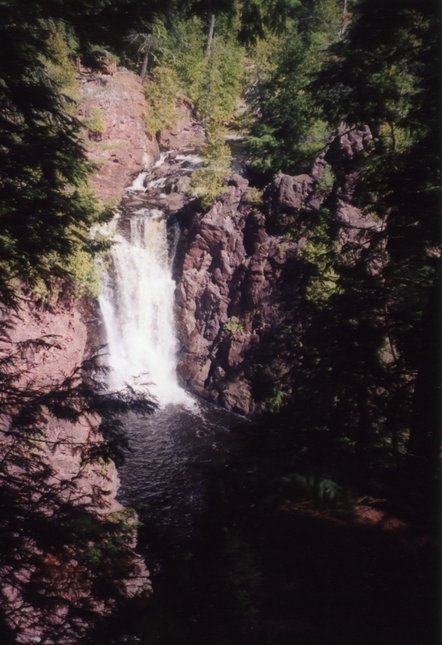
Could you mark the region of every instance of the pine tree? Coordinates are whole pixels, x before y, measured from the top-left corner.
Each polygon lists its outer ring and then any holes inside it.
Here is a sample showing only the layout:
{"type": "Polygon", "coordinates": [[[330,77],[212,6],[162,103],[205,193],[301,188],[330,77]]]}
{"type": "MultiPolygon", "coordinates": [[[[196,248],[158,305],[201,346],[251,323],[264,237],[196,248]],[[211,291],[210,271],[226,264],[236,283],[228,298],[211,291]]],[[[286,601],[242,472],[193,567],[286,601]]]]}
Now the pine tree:
{"type": "MultiPolygon", "coordinates": [[[[367,213],[375,214],[381,222],[387,257],[379,282],[368,287],[360,313],[355,312],[355,320],[369,322],[369,332],[374,338],[380,331],[388,341],[392,358],[390,368],[377,361],[367,373],[367,394],[377,381],[376,373],[384,371],[384,384],[379,384],[380,400],[374,410],[385,433],[412,433],[408,447],[410,459],[424,477],[435,476],[439,451],[439,412],[436,400],[440,376],[437,367],[437,308],[435,295],[439,272],[440,244],[438,219],[440,175],[439,155],[440,127],[437,112],[437,57],[439,49],[439,17],[434,5],[413,0],[397,0],[387,3],[377,0],[365,0],[359,3],[354,22],[345,39],[334,47],[328,63],[320,74],[314,88],[318,94],[328,118],[333,126],[343,121],[351,127],[368,124],[374,136],[373,144],[361,164],[362,175],[357,193],[359,204],[367,213]],[[367,316],[367,302],[380,311],[377,317],[367,316]]],[[[340,273],[347,300],[354,300],[352,293],[359,278],[358,267],[348,275],[340,273]]],[[[366,252],[375,254],[375,247],[366,252]]]]}

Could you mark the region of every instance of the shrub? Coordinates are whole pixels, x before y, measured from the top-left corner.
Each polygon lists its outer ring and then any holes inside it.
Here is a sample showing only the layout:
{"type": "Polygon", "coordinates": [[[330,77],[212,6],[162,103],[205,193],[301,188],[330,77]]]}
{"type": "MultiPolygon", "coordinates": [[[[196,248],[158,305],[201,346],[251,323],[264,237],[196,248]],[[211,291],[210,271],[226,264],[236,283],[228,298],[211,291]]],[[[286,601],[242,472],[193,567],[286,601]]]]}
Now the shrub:
{"type": "Polygon", "coordinates": [[[103,265],[95,257],[92,253],[79,248],[70,258],[67,268],[72,278],[76,293],[80,297],[86,295],[96,297],[100,296],[103,273],[103,265]]]}
{"type": "Polygon", "coordinates": [[[339,292],[339,275],[336,266],[337,251],[331,235],[328,211],[324,210],[319,215],[319,219],[312,232],[312,235],[304,247],[299,252],[300,256],[310,264],[312,269],[312,273],[309,279],[306,289],[306,296],[309,301],[319,306],[324,305],[332,295],[339,292]]]}
{"type": "Polygon", "coordinates": [[[283,406],[288,396],[286,392],[277,387],[274,387],[272,396],[267,399],[265,403],[265,409],[272,414],[278,414],[283,406]]]}
{"type": "Polygon", "coordinates": [[[155,69],[150,80],[145,83],[145,89],[148,107],[148,113],[145,117],[146,129],[149,133],[154,135],[163,129],[173,127],[177,120],[177,116],[176,103],[179,92],[179,86],[177,74],[173,68],[167,65],[161,65],[155,69]]]}
{"type": "Polygon", "coordinates": [[[224,183],[225,178],[229,175],[231,163],[231,155],[229,146],[227,145],[218,130],[213,130],[208,132],[208,142],[202,151],[204,159],[204,166],[198,169],[193,173],[190,186],[190,190],[195,196],[200,198],[203,207],[207,209],[211,207],[218,197],[220,197],[226,190],[224,183]]]}
{"type": "Polygon", "coordinates": [[[252,186],[248,190],[247,196],[247,200],[249,204],[258,208],[262,207],[264,202],[263,193],[264,191],[252,186]]]}
{"type": "Polygon", "coordinates": [[[318,181],[318,188],[323,191],[332,191],[336,177],[332,169],[329,165],[326,165],[322,177],[318,181]]]}
{"type": "Polygon", "coordinates": [[[223,328],[227,331],[233,336],[240,333],[244,331],[244,327],[243,324],[239,318],[235,316],[231,316],[224,324],[223,328]]]}
{"type": "Polygon", "coordinates": [[[104,133],[106,128],[106,124],[103,111],[99,108],[92,108],[89,110],[89,114],[83,121],[84,126],[87,128],[90,138],[96,139],[101,137],[104,133]]]}

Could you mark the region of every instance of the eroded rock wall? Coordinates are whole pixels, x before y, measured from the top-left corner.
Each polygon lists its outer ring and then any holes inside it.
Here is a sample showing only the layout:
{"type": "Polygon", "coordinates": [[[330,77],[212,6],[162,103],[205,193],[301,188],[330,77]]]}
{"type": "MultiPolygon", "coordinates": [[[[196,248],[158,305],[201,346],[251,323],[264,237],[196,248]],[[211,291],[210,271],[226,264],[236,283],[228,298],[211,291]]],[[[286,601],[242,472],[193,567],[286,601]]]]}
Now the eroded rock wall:
{"type": "Polygon", "coordinates": [[[176,301],[178,329],[181,349],[179,371],[182,381],[191,391],[236,412],[251,415],[280,403],[282,397],[289,396],[294,386],[291,376],[294,364],[302,354],[302,331],[310,312],[305,290],[310,270],[301,252],[311,234],[310,218],[326,207],[337,229],[337,242],[341,248],[349,247],[348,262],[352,262],[379,228],[379,223],[365,215],[351,203],[358,180],[357,158],[371,141],[369,129],[356,130],[342,125],[314,164],[311,173],[298,176],[279,175],[265,190],[263,203],[257,206],[255,192],[243,177],[233,176],[226,192],[206,214],[188,208],[180,214],[182,232],[176,258],[177,296],[176,301]]]}
{"type": "Polygon", "coordinates": [[[155,137],[146,133],[146,119],[148,115],[144,91],[137,76],[124,68],[118,68],[113,75],[86,71],[81,76],[81,84],[79,116],[86,125],[94,120],[96,130],[89,131],[86,144],[88,157],[97,167],[92,177],[92,184],[98,196],[105,202],[120,199],[124,190],[130,183],[130,179],[136,174],[151,166],[159,156],[159,146],[155,137]]]}

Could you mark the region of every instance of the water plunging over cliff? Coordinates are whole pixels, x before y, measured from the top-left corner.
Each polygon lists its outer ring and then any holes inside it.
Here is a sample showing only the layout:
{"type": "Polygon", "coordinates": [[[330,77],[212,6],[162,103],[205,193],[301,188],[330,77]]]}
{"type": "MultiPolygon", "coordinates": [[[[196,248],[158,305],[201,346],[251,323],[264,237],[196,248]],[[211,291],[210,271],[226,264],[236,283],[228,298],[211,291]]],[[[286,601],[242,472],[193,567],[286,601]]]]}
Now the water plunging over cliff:
{"type": "Polygon", "coordinates": [[[176,373],[176,340],[174,320],[174,296],[175,284],[172,278],[171,259],[169,251],[166,213],[158,208],[144,207],[141,195],[141,202],[133,199],[133,192],[144,192],[143,182],[147,173],[141,173],[127,192],[126,197],[125,217],[118,216],[113,223],[115,243],[110,254],[110,263],[100,301],[100,305],[107,334],[109,377],[109,384],[112,389],[120,389],[128,385],[138,392],[148,391],[156,397],[160,405],[189,402],[189,397],[178,385],[176,373]]]}

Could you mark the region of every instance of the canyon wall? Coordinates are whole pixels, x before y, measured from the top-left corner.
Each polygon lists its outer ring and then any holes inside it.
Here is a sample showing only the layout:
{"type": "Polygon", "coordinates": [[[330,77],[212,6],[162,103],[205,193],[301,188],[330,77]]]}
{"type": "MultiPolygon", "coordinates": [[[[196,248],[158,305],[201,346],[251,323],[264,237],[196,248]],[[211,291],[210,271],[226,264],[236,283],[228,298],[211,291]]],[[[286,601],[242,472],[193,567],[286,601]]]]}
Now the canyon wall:
{"type": "Polygon", "coordinates": [[[302,331],[309,317],[310,305],[306,296],[306,285],[311,272],[302,252],[312,233],[310,222],[319,212],[327,212],[337,230],[337,242],[351,263],[380,225],[351,204],[358,178],[357,159],[372,139],[368,129],[354,130],[343,125],[315,161],[311,173],[298,176],[279,175],[265,190],[261,201],[244,177],[236,175],[229,180],[225,193],[207,213],[200,213],[190,206],[179,214],[182,231],[176,257],[177,296],[176,300],[178,328],[181,350],[179,372],[185,386],[200,396],[236,412],[249,415],[277,406],[292,393],[294,385],[291,375],[295,364],[302,358],[302,331]]]}
{"type": "Polygon", "coordinates": [[[30,293],[24,290],[17,310],[2,317],[1,357],[4,362],[2,407],[0,439],[3,457],[0,470],[3,490],[9,490],[13,500],[4,500],[3,536],[15,535],[9,556],[9,565],[0,570],[0,593],[7,622],[15,634],[16,642],[27,644],[31,642],[63,643],[82,638],[87,631],[92,619],[108,615],[116,601],[97,591],[96,582],[110,574],[95,567],[90,557],[94,544],[94,529],[82,529],[82,523],[91,524],[97,516],[96,531],[101,531],[100,539],[105,543],[124,521],[128,525],[126,543],[119,556],[127,558],[126,566],[112,572],[112,583],[122,598],[147,597],[151,589],[147,570],[143,561],[135,552],[136,534],[129,526],[134,520],[116,500],[119,483],[115,462],[102,456],[103,440],[100,417],[92,410],[86,409],[82,365],[90,358],[91,350],[87,321],[93,312],[87,299],[77,301],[66,291],[50,306],[37,303],[30,293]],[[42,591],[51,601],[43,602],[42,591]],[[71,526],[66,535],[63,526],[71,526]]]}
{"type": "Polygon", "coordinates": [[[137,76],[121,67],[113,74],[104,74],[86,70],[81,76],[79,117],[89,128],[86,145],[88,158],[96,166],[90,181],[98,197],[104,202],[119,201],[125,188],[131,183],[131,179],[134,175],[151,166],[159,156],[159,147],[155,137],[146,133],[146,120],[147,108],[143,89],[137,76]]]}

